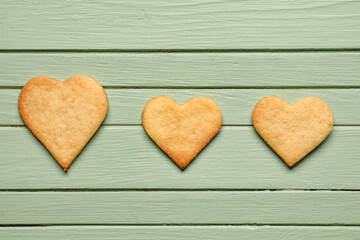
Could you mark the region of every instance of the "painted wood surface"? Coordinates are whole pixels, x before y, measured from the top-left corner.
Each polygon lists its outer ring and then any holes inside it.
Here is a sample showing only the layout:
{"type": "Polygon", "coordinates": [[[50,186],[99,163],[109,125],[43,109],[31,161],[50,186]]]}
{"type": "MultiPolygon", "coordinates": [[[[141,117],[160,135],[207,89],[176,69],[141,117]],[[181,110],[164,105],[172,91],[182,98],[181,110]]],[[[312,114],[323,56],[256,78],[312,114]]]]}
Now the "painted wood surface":
{"type": "Polygon", "coordinates": [[[19,53],[0,53],[0,86],[22,87],[27,81],[36,76],[48,76],[63,81],[72,76],[81,74],[91,76],[107,87],[215,87],[219,88],[256,87],[322,87],[326,86],[333,87],[360,87],[360,52],[286,52],[224,53],[220,52],[206,53],[70,53],[19,53]]]}
{"type": "Polygon", "coordinates": [[[17,1],[3,0],[0,22],[0,28],[5,34],[0,34],[0,49],[7,49],[256,49],[323,48],[359,48],[360,26],[360,2],[345,0],[300,0],[294,1],[282,0],[275,3],[269,0],[247,1],[194,0],[186,3],[180,0],[173,1],[117,0],[75,2],[61,1],[50,1],[45,4],[36,4],[28,0],[17,1]]]}
{"type": "MultiPolygon", "coordinates": [[[[120,125],[142,125],[141,118],[143,109],[148,101],[155,96],[167,96],[173,98],[181,104],[195,97],[203,96],[208,97],[216,101],[222,111],[223,119],[223,125],[252,125],[251,117],[254,106],[264,97],[269,96],[277,96],[282,98],[293,104],[297,101],[305,97],[314,96],[321,98],[328,104],[332,111],[335,120],[334,125],[360,125],[359,103],[360,101],[360,89],[348,88],[350,89],[333,89],[330,88],[326,89],[106,89],[108,97],[109,105],[108,114],[103,125],[113,124],[120,125]]],[[[0,125],[24,125],[18,112],[18,105],[17,103],[20,89],[0,89],[0,125]]]]}
{"type": "Polygon", "coordinates": [[[165,0],[147,1],[110,0],[100,1],[20,1],[0,0],[0,239],[256,239],[360,239],[360,180],[360,113],[358,105],[360,94],[360,2],[351,0],[294,0],[267,1],[195,0],[190,2],[165,0]],[[103,125],[68,172],[64,173],[49,153],[23,125],[17,110],[17,100],[21,87],[33,76],[48,76],[63,80],[78,74],[91,76],[105,86],[110,105],[109,114],[103,125]],[[156,95],[166,95],[182,103],[193,97],[206,96],[215,100],[221,108],[224,116],[224,125],[220,133],[183,172],[147,137],[141,125],[141,112],[147,101],[156,95]],[[274,94],[293,103],[306,96],[318,96],[328,103],[334,113],[335,127],[328,139],[294,168],[289,169],[255,132],[251,125],[251,111],[258,100],[274,94]]]}
{"type": "Polygon", "coordinates": [[[50,239],[55,240],[68,240],[70,236],[78,240],[93,240],[104,239],[115,240],[125,237],[130,240],[177,240],[181,239],[192,240],[198,239],[221,240],[225,239],[228,240],[246,240],[250,239],[255,240],[301,240],[305,239],[310,240],[352,240],[360,238],[360,227],[320,226],[231,226],[54,226],[48,226],[46,227],[6,227],[0,228],[0,235],[5,237],[8,240],[20,240],[27,239],[46,240],[50,239]]]}
{"type": "Polygon", "coordinates": [[[172,191],[150,192],[138,191],[134,192],[123,191],[119,192],[29,192],[0,192],[0,200],[1,224],[105,224],[285,224],[330,224],[334,225],[345,224],[358,224],[360,220],[360,210],[359,206],[360,192],[342,191],[313,191],[309,192],[299,191],[203,191],[199,192],[187,191],[172,191]]]}
{"type": "Polygon", "coordinates": [[[2,164],[0,171],[0,189],[7,189],[138,189],[267,189],[360,189],[360,167],[358,163],[360,156],[360,127],[335,127],[328,139],[306,158],[290,170],[282,161],[262,140],[251,126],[241,127],[223,127],[218,135],[183,172],[148,138],[141,126],[104,126],[97,133],[82,153],[73,164],[68,173],[64,173],[49,153],[33,136],[27,128],[12,128],[4,127],[0,128],[1,141],[0,148],[0,157],[2,164]]]}

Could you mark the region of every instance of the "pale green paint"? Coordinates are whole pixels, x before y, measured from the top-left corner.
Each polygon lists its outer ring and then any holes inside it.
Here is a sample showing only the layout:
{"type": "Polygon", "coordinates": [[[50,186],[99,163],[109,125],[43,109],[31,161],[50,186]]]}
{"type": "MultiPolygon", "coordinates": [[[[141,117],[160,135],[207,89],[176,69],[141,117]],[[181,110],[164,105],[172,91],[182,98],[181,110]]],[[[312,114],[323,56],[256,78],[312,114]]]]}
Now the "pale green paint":
{"type": "MultiPolygon", "coordinates": [[[[342,125],[360,125],[359,103],[360,101],[360,89],[106,89],[109,103],[109,110],[104,124],[141,124],[141,114],[146,104],[152,97],[164,95],[173,98],[181,104],[192,98],[203,96],[208,97],[216,101],[222,112],[224,125],[248,125],[252,124],[251,117],[253,109],[258,101],[267,96],[278,96],[293,104],[297,101],[305,97],[314,96],[321,98],[328,104],[332,111],[335,119],[335,124],[342,125]]],[[[20,91],[19,89],[0,89],[0,125],[24,125],[18,112],[18,98],[20,91]]]]}
{"type": "Polygon", "coordinates": [[[360,192],[338,191],[314,191],[310,192],[298,191],[206,191],[199,192],[187,191],[153,191],[149,192],[143,191],[123,191],[119,192],[0,192],[0,224],[7,224],[143,224],[280,224],[284,223],[291,224],[358,224],[360,220],[360,210],[359,206],[360,192]]]}
{"type": "Polygon", "coordinates": [[[360,239],[359,227],[332,226],[214,226],[221,224],[270,224],[359,225],[360,153],[360,112],[358,108],[360,80],[360,54],[356,51],[331,52],[322,50],[360,48],[360,1],[332,0],[267,1],[194,0],[190,2],[165,0],[161,1],[50,1],[42,2],[1,0],[0,22],[0,63],[0,132],[0,224],[45,224],[33,227],[0,227],[0,239],[242,239],[360,239]],[[140,125],[141,112],[147,100],[158,95],[167,95],[182,103],[190,98],[202,95],[216,100],[224,113],[224,125],[249,125],[253,106],[264,96],[277,95],[293,103],[303,97],[318,96],[327,102],[334,113],[336,126],[331,135],[322,145],[291,170],[271,151],[251,127],[223,127],[222,131],[185,171],[181,171],[156,146],[146,135],[140,125]],[[134,125],[138,126],[103,126],[71,167],[65,174],[52,157],[26,128],[15,128],[8,125],[22,125],[17,109],[18,89],[34,76],[48,76],[62,80],[80,74],[92,76],[107,88],[110,104],[109,114],[104,124],[134,125]],[[187,226],[48,226],[52,224],[183,224],[187,226]],[[50,52],[49,49],[82,49],[84,52],[50,52]],[[158,52],[165,49],[181,49],[183,53],[158,52]],[[109,50],[109,52],[89,52],[88,49],[109,50]],[[25,52],[13,52],[8,49],[29,49],[25,52]],[[225,49],[229,52],[211,52],[211,49],[225,49]],[[212,226],[190,226],[194,224],[212,224],[212,226]],[[286,52],[269,52],[281,48],[286,52]],[[288,190],[270,192],[265,189],[288,190]],[[252,50],[256,52],[243,52],[235,50],[252,50]],[[292,89],[263,89],[267,87],[292,89]],[[141,89],[113,89],[136,87],[141,89]],[[353,191],[327,191],[332,189],[353,191]]]}
{"type": "Polygon", "coordinates": [[[360,86],[360,52],[319,52],[287,53],[268,52],[250,53],[222,53],[217,53],[0,53],[0,86],[23,86],[30,79],[37,76],[48,76],[63,81],[72,76],[81,74],[91,76],[100,82],[103,86],[112,87],[266,87],[271,86],[275,87],[316,86],[320,87],[329,86],[333,87],[340,86],[360,86]]]}
{"type": "Polygon", "coordinates": [[[360,2],[345,0],[298,0],[294,1],[282,0],[274,2],[270,0],[244,1],[196,0],[185,2],[181,0],[152,1],[142,0],[135,1],[131,0],[77,1],[72,2],[64,1],[48,1],[44,4],[26,0],[19,1],[3,0],[1,6],[0,28],[5,34],[0,34],[0,49],[7,49],[260,49],[268,48],[272,49],[307,48],[360,48],[360,26],[360,2]]]}
{"type": "Polygon", "coordinates": [[[82,240],[96,240],[103,239],[116,240],[120,239],[137,240],[194,240],[198,239],[217,240],[298,240],[352,240],[360,238],[360,227],[340,227],[336,226],[332,227],[324,226],[325,227],[299,226],[54,226],[48,226],[46,227],[10,227],[0,228],[0,236],[6,236],[6,240],[22,240],[26,239],[47,240],[67,240],[71,239],[82,240]]]}
{"type": "Polygon", "coordinates": [[[277,155],[265,144],[252,127],[223,127],[219,134],[184,171],[180,170],[148,137],[141,126],[104,126],[98,132],[79,157],[75,160],[68,173],[64,173],[54,159],[26,128],[12,128],[6,127],[0,128],[0,158],[2,162],[0,170],[0,189],[124,189],[200,189],[360,189],[360,149],[358,144],[360,140],[360,127],[336,127],[326,141],[305,159],[291,169],[287,167],[277,155]]]}

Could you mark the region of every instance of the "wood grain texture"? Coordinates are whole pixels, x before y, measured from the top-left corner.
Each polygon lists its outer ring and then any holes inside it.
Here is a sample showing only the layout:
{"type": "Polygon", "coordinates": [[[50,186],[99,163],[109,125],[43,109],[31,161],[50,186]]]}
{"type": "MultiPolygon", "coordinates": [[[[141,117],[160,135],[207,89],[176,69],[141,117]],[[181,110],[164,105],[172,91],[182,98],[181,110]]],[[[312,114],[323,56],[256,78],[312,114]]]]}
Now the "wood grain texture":
{"type": "Polygon", "coordinates": [[[340,227],[336,226],[332,227],[325,226],[321,227],[303,226],[211,226],[49,226],[47,227],[4,227],[0,228],[0,238],[11,240],[36,239],[37,240],[68,240],[71,235],[71,239],[84,240],[96,240],[100,239],[109,240],[113,240],[121,238],[125,238],[129,240],[177,240],[181,239],[192,240],[198,239],[219,240],[237,240],[241,239],[264,240],[301,240],[305,239],[310,240],[352,240],[360,238],[360,227],[340,227]]]}
{"type": "Polygon", "coordinates": [[[100,128],[97,133],[77,159],[68,173],[64,173],[49,153],[33,136],[27,128],[0,127],[0,165],[0,189],[140,189],[282,189],[360,189],[360,166],[358,162],[360,155],[360,150],[358,144],[360,140],[360,127],[335,127],[327,140],[306,158],[290,170],[275,153],[265,144],[252,127],[223,127],[220,132],[186,169],[182,171],[151,141],[141,126],[118,127],[114,126],[106,126],[100,128]]]}
{"type": "Polygon", "coordinates": [[[291,0],[269,1],[195,0],[190,2],[166,0],[145,1],[115,0],[60,1],[0,0],[0,226],[0,239],[192,239],[290,239],[360,239],[360,147],[360,114],[358,105],[360,98],[360,0],[291,0]],[[52,157],[23,124],[18,114],[17,103],[20,88],[30,79],[36,76],[47,76],[63,80],[78,74],[90,75],[105,86],[109,98],[110,110],[104,124],[79,157],[70,171],[65,174],[52,157]],[[140,126],[142,109],[150,98],[164,94],[182,103],[193,97],[205,96],[217,101],[223,113],[224,124],[241,126],[224,126],[219,134],[200,154],[185,171],[179,170],[165,154],[158,149],[140,126]],[[275,95],[293,103],[306,96],[321,97],[332,108],[336,126],[327,140],[294,168],[289,169],[261,139],[251,126],[251,113],[255,105],[262,97],[275,95]]]}
{"type": "Polygon", "coordinates": [[[187,3],[179,0],[173,1],[146,1],[116,0],[79,2],[53,1],[42,4],[36,4],[28,0],[17,1],[5,0],[2,3],[2,12],[0,20],[0,29],[7,34],[0,34],[0,49],[7,49],[245,49],[268,48],[272,49],[287,48],[359,48],[360,26],[360,2],[345,0],[303,0],[293,1],[281,0],[275,4],[271,1],[266,0],[252,1],[198,0],[187,3]]]}
{"type": "Polygon", "coordinates": [[[23,86],[27,81],[36,76],[46,76],[55,78],[63,81],[71,76],[80,75],[87,75],[92,77],[104,86],[111,87],[267,87],[271,86],[280,87],[313,86],[317,87],[330,86],[360,86],[359,76],[360,72],[360,52],[314,52],[292,53],[222,53],[217,53],[35,53],[0,53],[0,86],[23,86]]]}
{"type": "Polygon", "coordinates": [[[235,224],[345,224],[358,224],[360,220],[359,192],[327,191],[314,192],[292,191],[252,191],[248,192],[228,191],[205,191],[201,192],[185,191],[164,191],[160,192],[127,191],[123,192],[0,192],[0,224],[94,224],[98,223],[107,224],[235,224]]]}
{"type": "MultiPolygon", "coordinates": [[[[315,96],[320,98],[328,104],[334,116],[335,121],[335,125],[360,125],[360,112],[358,112],[360,99],[360,89],[106,89],[109,102],[109,112],[103,124],[141,124],[141,116],[143,109],[148,101],[155,96],[167,96],[172,98],[182,104],[191,99],[197,97],[207,97],[215,101],[219,106],[222,112],[224,125],[252,125],[251,116],[256,103],[266,96],[277,96],[293,104],[304,97],[315,96]]],[[[17,102],[20,91],[19,89],[0,89],[0,125],[24,125],[19,115],[17,102]]]]}

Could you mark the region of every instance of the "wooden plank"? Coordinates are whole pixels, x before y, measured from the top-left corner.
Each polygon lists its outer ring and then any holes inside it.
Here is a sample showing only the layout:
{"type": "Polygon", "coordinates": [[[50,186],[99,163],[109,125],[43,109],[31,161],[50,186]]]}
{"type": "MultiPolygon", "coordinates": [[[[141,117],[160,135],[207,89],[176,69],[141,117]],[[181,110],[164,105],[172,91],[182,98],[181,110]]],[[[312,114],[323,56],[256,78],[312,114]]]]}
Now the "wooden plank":
{"type": "Polygon", "coordinates": [[[37,240],[65,240],[69,239],[86,240],[111,239],[146,240],[175,240],[182,239],[193,240],[197,239],[220,240],[224,239],[231,240],[247,239],[258,240],[266,239],[270,240],[289,239],[287,240],[302,239],[331,240],[352,240],[360,238],[360,227],[316,226],[50,226],[48,227],[4,227],[0,228],[0,238],[11,240],[36,239],[37,240]]]}
{"type": "MultiPolygon", "coordinates": [[[[194,97],[205,96],[210,98],[217,102],[222,111],[223,117],[223,124],[228,125],[251,125],[251,115],[254,107],[263,97],[275,95],[293,103],[307,96],[316,96],[322,98],[330,107],[332,111],[337,125],[360,125],[360,112],[358,111],[360,99],[360,89],[105,89],[108,95],[109,105],[109,110],[104,124],[141,124],[141,115],[147,101],[156,96],[163,95],[170,97],[176,100],[181,104],[194,97]]],[[[20,91],[19,89],[0,89],[0,125],[24,125],[18,113],[18,98],[20,91]]]]}
{"type": "Polygon", "coordinates": [[[264,87],[327,86],[360,86],[359,76],[360,72],[360,52],[326,52],[280,53],[269,53],[140,53],[15,53],[0,53],[0,86],[22,86],[30,79],[36,76],[49,76],[63,81],[71,76],[82,74],[94,77],[103,85],[109,87],[203,87],[264,87]]]}
{"type": "Polygon", "coordinates": [[[173,1],[148,1],[144,0],[134,1],[125,0],[89,1],[83,2],[49,1],[45,3],[36,3],[26,0],[18,1],[4,0],[2,4],[2,12],[0,20],[0,28],[5,34],[0,34],[0,49],[7,49],[252,49],[267,48],[271,49],[308,48],[359,48],[360,26],[360,1],[338,0],[302,0],[292,1],[282,0],[274,4],[270,0],[247,1],[229,1],[195,0],[190,3],[185,3],[179,0],[173,1]]]}
{"type": "MultiPolygon", "coordinates": [[[[236,125],[251,124],[251,114],[254,106],[262,97],[275,95],[283,98],[293,103],[306,96],[316,96],[321,98],[328,103],[332,110],[335,117],[335,124],[360,124],[360,113],[356,111],[358,107],[357,103],[360,99],[360,89],[303,89],[299,90],[291,89],[213,89],[206,90],[202,89],[135,89],[107,89],[110,107],[108,115],[104,123],[107,124],[141,124],[141,115],[143,108],[148,100],[155,96],[161,95],[165,95],[176,99],[179,103],[183,103],[189,99],[199,96],[205,96],[215,100],[219,105],[222,110],[224,118],[224,124],[236,125]]],[[[5,125],[24,125],[18,113],[17,101],[20,90],[7,90],[0,90],[0,107],[2,114],[0,117],[0,124],[5,125]]]]}
{"type": "Polygon", "coordinates": [[[326,191],[248,191],[203,191],[199,192],[187,191],[127,191],[123,192],[0,192],[0,224],[256,224],[360,224],[360,210],[359,206],[360,192],[326,191]]]}
{"type": "Polygon", "coordinates": [[[183,172],[148,138],[141,126],[106,126],[101,128],[82,153],[73,164],[68,173],[64,173],[53,158],[26,128],[18,128],[0,127],[0,189],[155,189],[330,189],[360,189],[360,166],[358,162],[360,158],[360,127],[336,127],[324,143],[292,169],[288,168],[262,140],[252,127],[223,127],[219,134],[183,172]]]}

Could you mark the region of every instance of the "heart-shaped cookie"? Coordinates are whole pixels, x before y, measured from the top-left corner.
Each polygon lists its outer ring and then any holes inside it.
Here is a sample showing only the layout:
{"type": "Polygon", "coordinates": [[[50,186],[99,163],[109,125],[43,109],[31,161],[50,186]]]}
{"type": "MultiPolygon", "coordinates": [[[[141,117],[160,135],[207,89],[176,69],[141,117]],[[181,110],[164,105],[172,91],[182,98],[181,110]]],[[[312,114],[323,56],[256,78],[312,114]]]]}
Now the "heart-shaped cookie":
{"type": "Polygon", "coordinates": [[[142,118],[143,125],[146,132],[159,147],[183,170],[197,155],[212,139],[220,130],[222,122],[222,115],[220,109],[216,103],[209,98],[201,97],[189,100],[184,105],[180,105],[172,99],[164,96],[160,96],[151,99],[146,105],[143,111],[142,118]]]}
{"type": "Polygon", "coordinates": [[[32,79],[25,85],[20,94],[18,103],[20,114],[24,122],[30,130],[49,151],[63,168],[66,171],[97,130],[103,121],[107,113],[108,105],[106,93],[101,85],[92,78],[84,76],[74,76],[63,82],[47,77],[37,77],[32,79]]]}
{"type": "Polygon", "coordinates": [[[255,129],[263,139],[283,160],[289,167],[293,166],[314,149],[328,136],[332,129],[333,125],[333,116],[331,111],[327,104],[320,99],[315,97],[310,97],[304,98],[292,105],[285,101],[277,97],[266,97],[257,103],[253,111],[252,118],[255,129]]]}

